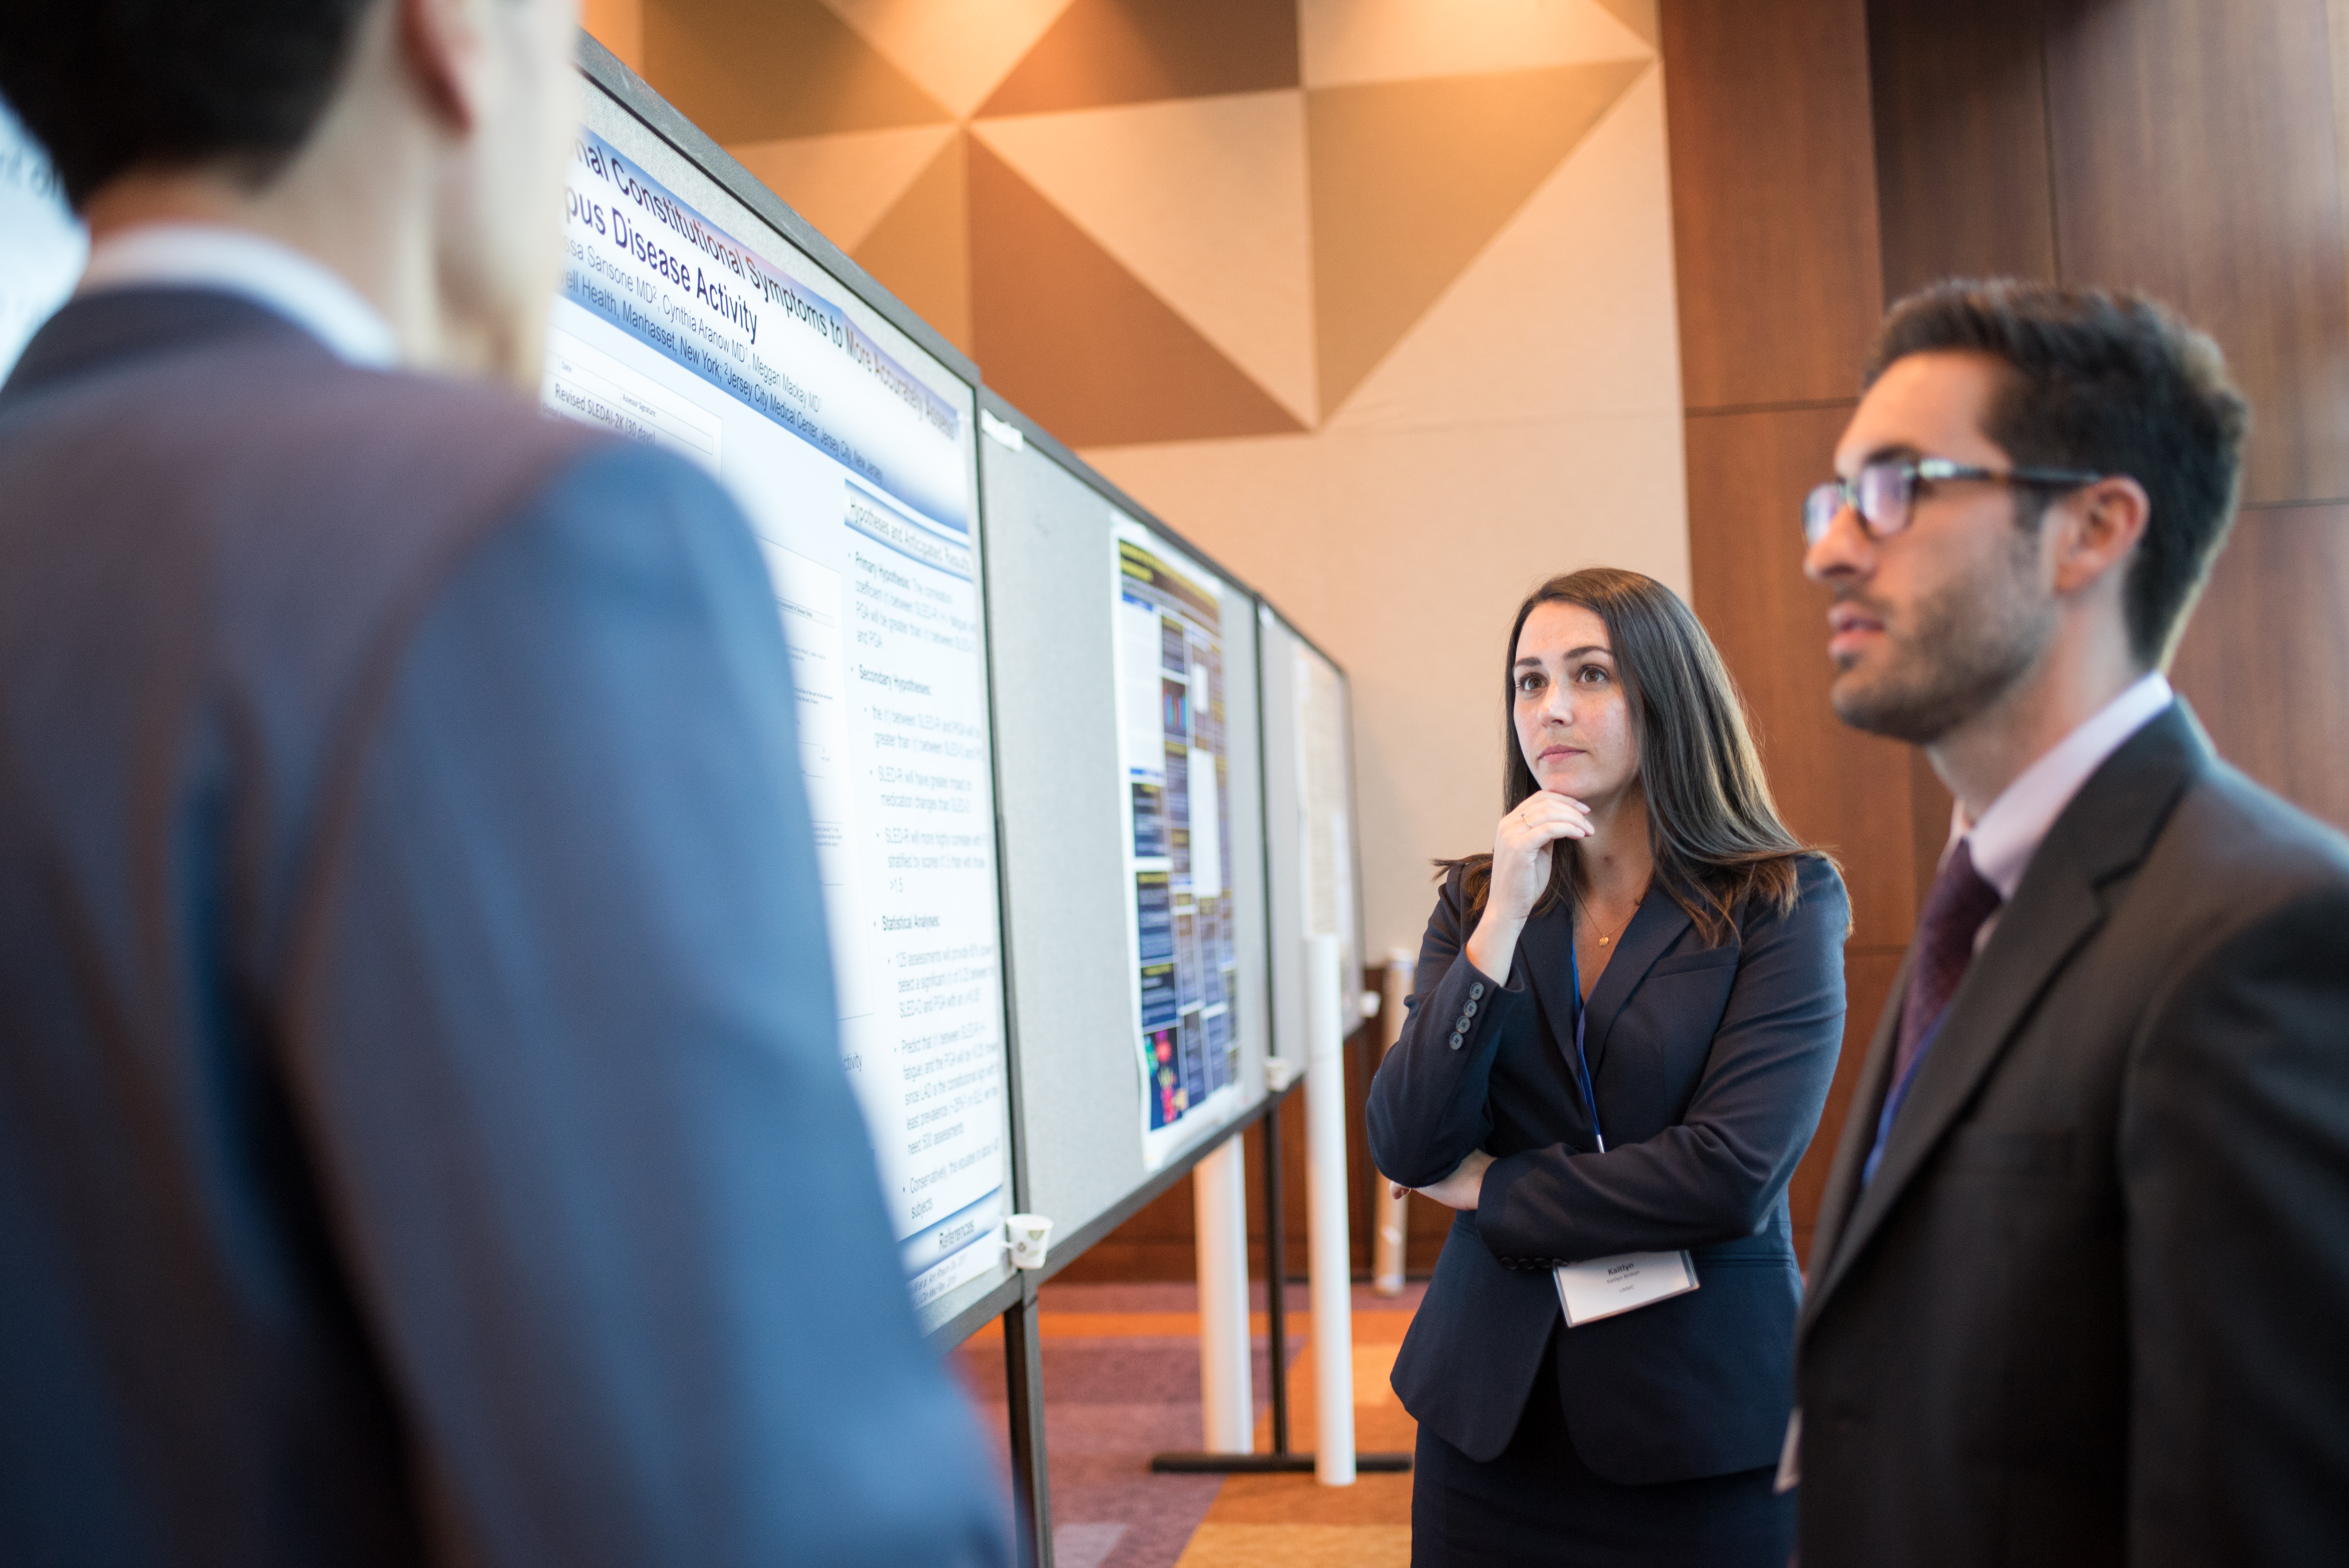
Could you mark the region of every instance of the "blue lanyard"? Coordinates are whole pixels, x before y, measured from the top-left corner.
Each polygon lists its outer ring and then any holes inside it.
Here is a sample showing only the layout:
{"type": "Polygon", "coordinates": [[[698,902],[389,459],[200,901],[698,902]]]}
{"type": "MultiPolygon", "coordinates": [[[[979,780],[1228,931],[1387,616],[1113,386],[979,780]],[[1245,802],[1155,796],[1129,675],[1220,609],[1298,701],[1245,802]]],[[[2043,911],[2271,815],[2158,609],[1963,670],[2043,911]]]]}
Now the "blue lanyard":
{"type": "Polygon", "coordinates": [[[1606,1143],[1600,1126],[1593,1083],[1585,1048],[1585,1038],[1588,1009],[1579,982],[1578,954],[1570,945],[1570,971],[1573,986],[1575,1067],[1578,1076],[1578,1085],[1589,1111],[1599,1151],[1605,1152],[1606,1143]]]}

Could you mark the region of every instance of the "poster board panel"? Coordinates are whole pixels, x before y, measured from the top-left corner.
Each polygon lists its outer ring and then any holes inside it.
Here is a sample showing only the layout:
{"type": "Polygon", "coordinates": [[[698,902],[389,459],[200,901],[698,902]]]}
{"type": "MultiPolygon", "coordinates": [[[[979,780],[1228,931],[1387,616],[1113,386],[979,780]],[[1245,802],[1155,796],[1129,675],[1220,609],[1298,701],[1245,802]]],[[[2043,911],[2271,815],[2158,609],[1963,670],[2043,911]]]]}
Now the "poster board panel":
{"type": "Polygon", "coordinates": [[[667,448],[710,470],[741,502],[764,554],[792,667],[802,750],[832,936],[843,1065],[864,1109],[909,1286],[926,1329],[951,1320],[1010,1278],[1000,1219],[1013,1206],[1012,1163],[972,373],[971,369],[615,60],[583,43],[591,91],[566,193],[565,283],[553,307],[542,401],[547,411],[667,448]]]}
{"type": "Polygon", "coordinates": [[[1029,1207],[1068,1236],[1117,1208],[1163,1170],[1196,1153],[1261,1103],[1269,1037],[1255,599],[1241,583],[1183,543],[1000,399],[982,393],[982,469],[1010,977],[1029,1207]]]}
{"type": "Polygon", "coordinates": [[[1259,608],[1266,796],[1266,830],[1276,1052],[1301,1071],[1306,1058],[1305,946],[1311,935],[1332,934],[1340,939],[1341,987],[1350,998],[1359,991],[1361,971],[1359,854],[1351,771],[1350,692],[1345,672],[1268,603],[1259,608]]]}

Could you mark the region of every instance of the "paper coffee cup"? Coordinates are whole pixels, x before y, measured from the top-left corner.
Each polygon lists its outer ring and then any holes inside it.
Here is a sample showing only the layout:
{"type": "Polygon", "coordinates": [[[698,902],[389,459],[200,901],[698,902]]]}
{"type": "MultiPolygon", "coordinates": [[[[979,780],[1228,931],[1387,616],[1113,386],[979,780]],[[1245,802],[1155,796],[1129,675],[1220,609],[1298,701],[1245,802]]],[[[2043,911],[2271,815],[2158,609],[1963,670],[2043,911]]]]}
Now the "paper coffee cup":
{"type": "Polygon", "coordinates": [[[1005,1221],[1006,1234],[1014,1266],[1022,1269],[1040,1269],[1045,1266],[1053,1222],[1048,1217],[1033,1214],[1011,1214],[1005,1221]]]}

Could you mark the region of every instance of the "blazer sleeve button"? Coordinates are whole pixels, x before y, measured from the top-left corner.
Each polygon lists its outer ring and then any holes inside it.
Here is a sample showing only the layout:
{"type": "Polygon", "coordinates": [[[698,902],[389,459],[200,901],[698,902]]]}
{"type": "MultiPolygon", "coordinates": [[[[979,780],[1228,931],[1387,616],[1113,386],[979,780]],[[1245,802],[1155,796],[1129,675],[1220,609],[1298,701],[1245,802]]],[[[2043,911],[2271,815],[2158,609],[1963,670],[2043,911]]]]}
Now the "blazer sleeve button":
{"type": "Polygon", "coordinates": [[[1449,1048],[1455,1051],[1462,1048],[1464,1042],[1464,1035],[1455,1031],[1449,1038],[1449,1048]]]}

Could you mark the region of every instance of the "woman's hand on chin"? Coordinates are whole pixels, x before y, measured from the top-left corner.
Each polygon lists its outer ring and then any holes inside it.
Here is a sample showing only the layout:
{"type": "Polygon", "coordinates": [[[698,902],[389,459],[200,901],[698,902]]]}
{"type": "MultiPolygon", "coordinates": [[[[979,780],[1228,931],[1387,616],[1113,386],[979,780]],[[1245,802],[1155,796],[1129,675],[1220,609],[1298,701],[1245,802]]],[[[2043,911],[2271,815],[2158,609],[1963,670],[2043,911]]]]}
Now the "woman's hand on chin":
{"type": "Polygon", "coordinates": [[[1588,838],[1593,830],[1587,805],[1556,791],[1539,790],[1502,819],[1496,827],[1488,888],[1483,914],[1464,950],[1470,962],[1488,978],[1506,985],[1517,936],[1551,882],[1554,846],[1558,841],[1588,838]]]}
{"type": "MultiPolygon", "coordinates": [[[[1447,1207],[1459,1211],[1475,1211],[1478,1206],[1481,1186],[1485,1171],[1494,1162],[1494,1157],[1479,1149],[1471,1152],[1451,1174],[1439,1182],[1416,1191],[1447,1207]]],[[[1392,1194],[1399,1197],[1407,1190],[1399,1183],[1391,1183],[1392,1194]]]]}
{"type": "Polygon", "coordinates": [[[1593,830],[1587,804],[1547,789],[1529,796],[1496,825],[1486,912],[1513,926],[1522,926],[1550,884],[1554,846],[1557,841],[1588,838],[1593,830]]]}

